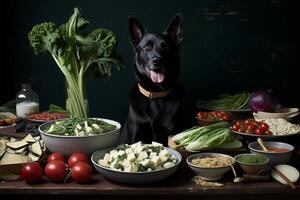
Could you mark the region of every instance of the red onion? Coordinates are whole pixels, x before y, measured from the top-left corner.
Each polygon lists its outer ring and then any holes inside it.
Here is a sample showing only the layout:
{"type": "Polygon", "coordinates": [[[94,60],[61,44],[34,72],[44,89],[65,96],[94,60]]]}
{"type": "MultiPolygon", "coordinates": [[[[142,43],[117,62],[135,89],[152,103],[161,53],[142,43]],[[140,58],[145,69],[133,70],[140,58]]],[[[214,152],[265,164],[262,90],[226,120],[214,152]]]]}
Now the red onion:
{"type": "Polygon", "coordinates": [[[269,90],[267,91],[257,91],[252,93],[249,102],[250,106],[253,111],[258,112],[256,111],[272,112],[275,110],[277,103],[275,99],[274,99],[271,91],[269,90]]]}

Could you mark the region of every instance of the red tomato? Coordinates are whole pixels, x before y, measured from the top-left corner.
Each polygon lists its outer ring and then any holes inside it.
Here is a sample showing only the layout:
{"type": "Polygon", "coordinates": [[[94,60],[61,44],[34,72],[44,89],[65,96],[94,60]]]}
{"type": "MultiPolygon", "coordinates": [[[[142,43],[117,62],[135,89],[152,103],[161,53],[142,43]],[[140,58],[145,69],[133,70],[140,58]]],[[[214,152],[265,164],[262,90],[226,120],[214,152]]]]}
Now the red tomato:
{"type": "Polygon", "coordinates": [[[29,163],[23,166],[21,170],[21,176],[25,181],[29,183],[33,183],[39,181],[43,175],[43,170],[39,164],[37,163],[31,162],[33,163],[29,163]]]}
{"type": "Polygon", "coordinates": [[[254,125],[250,124],[246,125],[245,126],[246,130],[248,130],[252,132],[254,132],[254,131],[256,127],[254,125]]]}
{"type": "Polygon", "coordinates": [[[238,131],[239,128],[240,130],[240,126],[236,124],[235,123],[232,127],[232,130],[237,131],[238,131]]]}
{"type": "Polygon", "coordinates": [[[264,134],[265,130],[261,128],[257,128],[255,131],[256,136],[257,135],[261,135],[264,134]]]}
{"type": "Polygon", "coordinates": [[[47,163],[55,160],[60,160],[64,162],[65,160],[64,156],[60,153],[58,152],[54,152],[56,153],[52,153],[49,157],[48,156],[47,163]]]}
{"type": "Polygon", "coordinates": [[[252,119],[248,119],[244,121],[245,126],[246,125],[249,125],[253,123],[255,121],[252,119]]]}
{"type": "Polygon", "coordinates": [[[235,124],[236,125],[240,126],[244,124],[243,123],[242,121],[236,121],[235,124]]]}
{"type": "Polygon", "coordinates": [[[86,154],[82,153],[74,153],[69,157],[68,161],[68,165],[70,168],[74,167],[72,166],[78,162],[83,162],[89,164],[90,161],[88,156],[86,154]]]}
{"type": "Polygon", "coordinates": [[[93,170],[92,170],[91,166],[84,162],[77,162],[72,168],[72,178],[75,182],[79,183],[83,183],[87,182],[91,179],[93,170]]]}
{"type": "Polygon", "coordinates": [[[260,127],[266,130],[269,128],[269,125],[265,123],[261,123],[261,126],[260,127]]]}
{"type": "Polygon", "coordinates": [[[222,117],[222,121],[230,121],[231,119],[229,115],[223,115],[222,117]]]}
{"type": "Polygon", "coordinates": [[[206,119],[208,116],[206,112],[198,112],[197,116],[201,119],[206,119]]]}
{"type": "Polygon", "coordinates": [[[66,175],[67,170],[67,166],[63,161],[59,160],[55,160],[48,163],[45,168],[45,174],[50,181],[56,182],[60,182],[64,180],[66,175]]]}

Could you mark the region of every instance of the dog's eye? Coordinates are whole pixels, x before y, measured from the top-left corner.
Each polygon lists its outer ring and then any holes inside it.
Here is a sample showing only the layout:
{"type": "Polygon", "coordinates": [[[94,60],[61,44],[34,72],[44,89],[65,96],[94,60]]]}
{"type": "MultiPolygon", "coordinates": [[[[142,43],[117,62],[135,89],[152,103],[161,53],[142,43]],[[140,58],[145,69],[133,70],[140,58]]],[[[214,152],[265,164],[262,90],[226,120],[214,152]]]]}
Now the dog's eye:
{"type": "Polygon", "coordinates": [[[148,51],[152,50],[152,45],[150,44],[146,44],[144,47],[145,50],[148,51]]]}

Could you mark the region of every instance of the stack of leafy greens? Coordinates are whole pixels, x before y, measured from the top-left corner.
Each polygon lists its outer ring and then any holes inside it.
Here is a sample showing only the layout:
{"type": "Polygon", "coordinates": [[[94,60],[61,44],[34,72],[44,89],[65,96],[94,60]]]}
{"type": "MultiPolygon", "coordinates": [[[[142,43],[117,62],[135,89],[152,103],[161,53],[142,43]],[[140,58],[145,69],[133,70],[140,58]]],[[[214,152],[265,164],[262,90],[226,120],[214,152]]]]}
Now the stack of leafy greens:
{"type": "Polygon", "coordinates": [[[195,151],[207,149],[226,148],[237,148],[241,147],[241,143],[235,139],[230,133],[230,123],[226,122],[220,122],[210,125],[201,127],[197,126],[190,129],[184,131],[172,137],[172,140],[176,143],[178,148],[184,148],[189,151],[195,151]]]}
{"type": "Polygon", "coordinates": [[[79,9],[75,8],[73,14],[67,23],[57,26],[52,22],[45,22],[35,26],[28,35],[31,47],[33,48],[35,54],[44,53],[50,53],[53,58],[66,79],[67,85],[67,93],[66,110],[72,115],[78,117],[87,117],[88,113],[85,98],[86,93],[85,88],[85,75],[90,68],[98,76],[105,78],[109,77],[111,74],[111,68],[114,64],[118,69],[122,66],[119,55],[116,53],[117,41],[115,34],[111,31],[106,29],[100,28],[90,31],[84,30],[89,23],[86,19],[82,18],[79,9]]]}

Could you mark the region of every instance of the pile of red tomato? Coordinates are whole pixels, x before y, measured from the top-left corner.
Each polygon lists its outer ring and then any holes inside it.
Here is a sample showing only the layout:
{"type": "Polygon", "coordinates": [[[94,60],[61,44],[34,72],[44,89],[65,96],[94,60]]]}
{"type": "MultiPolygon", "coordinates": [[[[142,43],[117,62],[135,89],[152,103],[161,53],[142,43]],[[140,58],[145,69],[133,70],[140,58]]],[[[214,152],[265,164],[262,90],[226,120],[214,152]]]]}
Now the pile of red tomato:
{"type": "Polygon", "coordinates": [[[42,178],[43,174],[52,182],[65,182],[70,176],[77,183],[83,183],[87,182],[91,179],[93,171],[90,165],[89,157],[83,153],[75,153],[71,155],[66,164],[64,156],[60,153],[56,152],[50,155],[47,160],[47,163],[45,167],[44,172],[39,163],[32,162],[27,164],[22,168],[21,172],[21,176],[25,181],[29,183],[33,183],[38,181],[42,178]]]}
{"type": "Polygon", "coordinates": [[[230,121],[232,120],[232,116],[228,112],[220,111],[213,111],[211,112],[198,112],[196,117],[199,121],[200,120],[208,122],[213,122],[226,121],[230,121]]]}
{"type": "Polygon", "coordinates": [[[245,120],[240,120],[235,122],[232,126],[232,130],[238,132],[251,134],[260,135],[273,135],[271,131],[269,129],[269,125],[263,122],[259,122],[254,120],[255,119],[249,119],[245,120]]]}

